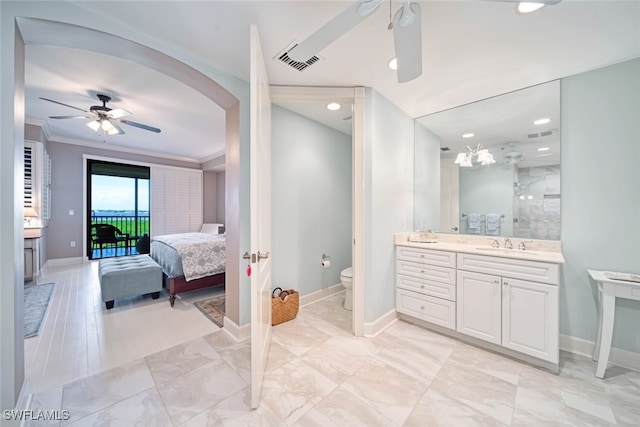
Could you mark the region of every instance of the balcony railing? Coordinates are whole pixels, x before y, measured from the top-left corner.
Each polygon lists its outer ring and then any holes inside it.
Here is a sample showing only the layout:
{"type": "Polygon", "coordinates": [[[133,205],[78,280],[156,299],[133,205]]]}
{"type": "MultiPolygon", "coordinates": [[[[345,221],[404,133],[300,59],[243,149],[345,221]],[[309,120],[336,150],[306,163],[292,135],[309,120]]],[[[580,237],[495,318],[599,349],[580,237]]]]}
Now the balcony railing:
{"type": "Polygon", "coordinates": [[[130,235],[128,240],[119,242],[109,247],[98,248],[92,247],[91,259],[94,259],[135,254],[137,254],[135,247],[138,238],[145,234],[149,235],[149,215],[92,215],[91,220],[91,225],[98,224],[109,224],[114,226],[119,229],[121,233],[130,235]]]}

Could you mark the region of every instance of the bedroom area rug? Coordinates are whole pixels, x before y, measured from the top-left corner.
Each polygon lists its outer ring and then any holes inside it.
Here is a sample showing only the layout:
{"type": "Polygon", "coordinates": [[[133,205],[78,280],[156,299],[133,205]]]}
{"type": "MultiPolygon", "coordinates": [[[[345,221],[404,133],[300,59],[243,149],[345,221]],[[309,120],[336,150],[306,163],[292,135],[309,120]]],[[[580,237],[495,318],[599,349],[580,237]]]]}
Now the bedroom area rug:
{"type": "Polygon", "coordinates": [[[219,327],[223,328],[223,321],[225,313],[225,295],[223,294],[207,299],[195,302],[194,305],[208,318],[219,327]]]}
{"type": "Polygon", "coordinates": [[[48,307],[56,283],[46,283],[48,284],[31,285],[24,287],[24,339],[38,335],[40,328],[48,307]]]}

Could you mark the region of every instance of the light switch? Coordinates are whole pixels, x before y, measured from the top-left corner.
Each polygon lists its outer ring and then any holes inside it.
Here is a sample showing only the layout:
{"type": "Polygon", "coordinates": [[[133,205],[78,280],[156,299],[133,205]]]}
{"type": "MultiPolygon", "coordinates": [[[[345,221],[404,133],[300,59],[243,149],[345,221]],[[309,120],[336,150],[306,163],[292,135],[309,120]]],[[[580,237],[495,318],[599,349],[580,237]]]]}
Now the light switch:
{"type": "Polygon", "coordinates": [[[72,210],[69,210],[69,215],[72,216],[74,215],[74,210],[70,209],[72,210]]]}

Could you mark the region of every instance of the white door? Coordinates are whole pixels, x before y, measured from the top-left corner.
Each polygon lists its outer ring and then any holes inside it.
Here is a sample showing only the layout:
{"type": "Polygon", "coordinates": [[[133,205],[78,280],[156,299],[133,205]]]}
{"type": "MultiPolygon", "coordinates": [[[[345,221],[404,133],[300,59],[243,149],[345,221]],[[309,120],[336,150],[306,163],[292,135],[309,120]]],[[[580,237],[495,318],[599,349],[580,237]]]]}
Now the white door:
{"type": "Polygon", "coordinates": [[[501,277],[490,275],[458,270],[456,287],[457,295],[456,327],[457,331],[495,344],[501,344],[501,277]]]}
{"type": "Polygon", "coordinates": [[[503,278],[503,307],[502,346],[555,363],[559,361],[558,298],[558,286],[514,279],[503,278]]]}
{"type": "Polygon", "coordinates": [[[271,104],[269,84],[256,26],[250,26],[250,52],[251,56],[250,71],[250,187],[251,257],[251,370],[252,408],[258,407],[271,338],[271,260],[269,255],[271,248],[271,104]]]}

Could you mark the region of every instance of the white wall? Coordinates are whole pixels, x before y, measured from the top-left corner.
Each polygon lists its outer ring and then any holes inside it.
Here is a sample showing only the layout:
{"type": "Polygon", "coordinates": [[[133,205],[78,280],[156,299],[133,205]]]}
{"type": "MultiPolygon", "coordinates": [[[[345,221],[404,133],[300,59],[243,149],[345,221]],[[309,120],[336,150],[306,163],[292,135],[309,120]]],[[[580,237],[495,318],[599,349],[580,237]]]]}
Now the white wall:
{"type": "MultiPolygon", "coordinates": [[[[561,112],[562,116],[561,143],[562,156],[561,165],[562,218],[561,229],[563,252],[566,262],[563,268],[560,305],[561,333],[595,342],[597,322],[595,283],[590,282],[586,269],[597,269],[640,273],[640,58],[630,61],[561,80],[561,112]]],[[[613,346],[640,354],[640,301],[620,300],[617,305],[613,346]]]]}
{"type": "Polygon", "coordinates": [[[415,149],[414,153],[415,159],[414,163],[415,167],[415,195],[414,202],[415,228],[421,230],[430,229],[435,231],[440,229],[440,216],[441,210],[440,201],[440,139],[434,134],[416,121],[415,124],[415,149]]]}
{"type": "Polygon", "coordinates": [[[342,133],[273,104],[272,109],[272,251],[273,255],[272,286],[297,289],[302,296],[340,283],[340,272],[351,265],[351,255],[352,188],[351,181],[352,159],[351,136],[342,133]],[[331,257],[331,267],[327,269],[320,267],[323,253],[331,257]]]}
{"type": "Polygon", "coordinates": [[[365,214],[364,227],[364,262],[365,322],[373,322],[395,308],[395,274],[394,233],[410,231],[413,229],[414,163],[414,125],[413,119],[373,89],[367,88],[365,97],[364,176],[364,210],[365,214]]]}

